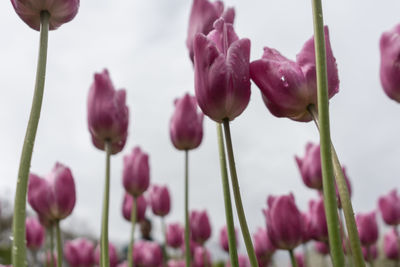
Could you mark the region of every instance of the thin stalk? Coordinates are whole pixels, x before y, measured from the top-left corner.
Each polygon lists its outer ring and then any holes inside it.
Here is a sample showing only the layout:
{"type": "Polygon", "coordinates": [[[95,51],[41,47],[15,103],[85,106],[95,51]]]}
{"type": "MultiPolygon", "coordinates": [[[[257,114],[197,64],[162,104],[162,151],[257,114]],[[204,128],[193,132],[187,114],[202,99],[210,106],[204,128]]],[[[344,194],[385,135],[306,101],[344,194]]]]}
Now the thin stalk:
{"type": "Polygon", "coordinates": [[[293,250],[289,250],[290,257],[291,261],[291,266],[294,267],[298,267],[298,265],[296,259],[294,255],[293,250]]]}
{"type": "Polygon", "coordinates": [[[58,219],[55,224],[56,225],[56,229],[57,247],[57,267],[62,267],[63,257],[63,250],[62,243],[61,232],[60,227],[58,219]]]}
{"type": "Polygon", "coordinates": [[[55,267],[56,265],[54,259],[54,253],[53,255],[54,247],[54,230],[53,226],[54,225],[50,226],[50,257],[51,267],[55,267]]]}
{"type": "Polygon", "coordinates": [[[165,218],[163,215],[161,218],[161,224],[163,239],[162,247],[163,257],[163,264],[165,265],[168,260],[167,245],[166,227],[165,218]]]}
{"type": "Polygon", "coordinates": [[[232,267],[239,267],[238,258],[236,244],[236,235],[233,218],[233,215],[231,199],[229,182],[227,170],[226,156],[225,153],[225,147],[223,138],[222,127],[220,123],[217,123],[217,132],[219,152],[220,165],[222,182],[223,192],[224,196],[225,212],[228,236],[229,252],[231,264],[232,267]]]}
{"type": "Polygon", "coordinates": [[[134,241],[134,237],[136,221],[137,198],[133,196],[133,200],[131,212],[131,232],[129,248],[128,253],[128,267],[132,267],[134,266],[133,257],[134,241]]]}
{"type": "MultiPolygon", "coordinates": [[[[356,224],[354,216],[354,213],[350,198],[349,190],[348,190],[346,181],[344,176],[343,171],[335,149],[332,143],[330,143],[333,165],[334,173],[341,203],[341,204],[345,219],[352,257],[353,262],[355,267],[365,267],[365,263],[364,258],[362,252],[361,245],[356,224]]],[[[310,105],[309,111],[312,116],[315,123],[317,127],[321,133],[320,121],[318,118],[318,114],[314,107],[310,105]]]]}
{"type": "MultiPolygon", "coordinates": [[[[45,256],[47,256],[47,255],[50,251],[50,240],[48,240],[50,237],[50,230],[48,226],[46,229],[46,236],[47,240],[45,242],[45,256]]],[[[45,267],[49,267],[48,261],[46,259],[44,262],[45,267]]]]}
{"type": "MultiPolygon", "coordinates": [[[[396,225],[395,227],[394,225],[394,230],[396,234],[398,243],[399,254],[400,256],[400,237],[398,229],[398,225],[396,225]]],[[[396,267],[400,267],[400,259],[397,259],[396,261],[396,265],[395,265],[396,267]]]]}
{"type": "Polygon", "coordinates": [[[14,267],[23,267],[27,266],[25,235],[26,201],[29,172],[31,163],[33,149],[39,121],[43,97],[45,80],[48,41],[49,21],[49,14],[46,10],[41,13],[41,21],[40,34],[39,51],[35,86],[32,104],[21,155],[17,181],[15,198],[14,203],[13,230],[12,261],[14,267]]]}
{"type": "Polygon", "coordinates": [[[308,252],[307,245],[305,242],[302,246],[303,250],[304,260],[304,266],[307,267],[309,262],[308,257],[308,252]]]}
{"type": "Polygon", "coordinates": [[[188,190],[188,186],[189,180],[188,182],[189,177],[188,168],[189,161],[188,150],[185,150],[185,186],[184,184],[185,190],[185,202],[184,206],[185,212],[184,211],[185,217],[185,257],[186,267],[190,267],[191,261],[190,248],[190,244],[189,219],[189,208],[188,197],[189,193],[188,190]]]}
{"type": "Polygon", "coordinates": [[[111,146],[111,142],[106,140],[105,145],[106,157],[105,180],[105,185],[104,189],[102,218],[101,237],[101,248],[100,267],[109,267],[108,234],[108,226],[109,208],[110,186],[110,166],[111,146]]]}
{"type": "Polygon", "coordinates": [[[234,195],[237,213],[242,232],[243,237],[245,244],[250,263],[252,267],[257,267],[258,265],[257,259],[255,253],[247,223],[243,206],[240,193],[240,189],[237,176],[235,163],[231,135],[230,131],[229,120],[225,119],[224,118],[223,123],[226,143],[231,177],[232,187],[234,195]]]}
{"type": "Polygon", "coordinates": [[[324,203],[327,222],[329,239],[332,261],[334,267],[344,267],[344,256],[342,248],[342,244],[340,234],[340,229],[337,211],[337,205],[335,188],[331,152],[331,144],[330,133],[329,114],[328,91],[325,42],[323,15],[321,0],[312,0],[313,17],[314,27],[314,37],[316,60],[317,88],[318,92],[318,104],[319,112],[320,134],[321,159],[323,179],[324,203]]]}
{"type": "Polygon", "coordinates": [[[368,260],[370,265],[370,267],[374,267],[374,263],[373,256],[371,250],[371,246],[368,246],[367,249],[368,256],[368,260]]]}

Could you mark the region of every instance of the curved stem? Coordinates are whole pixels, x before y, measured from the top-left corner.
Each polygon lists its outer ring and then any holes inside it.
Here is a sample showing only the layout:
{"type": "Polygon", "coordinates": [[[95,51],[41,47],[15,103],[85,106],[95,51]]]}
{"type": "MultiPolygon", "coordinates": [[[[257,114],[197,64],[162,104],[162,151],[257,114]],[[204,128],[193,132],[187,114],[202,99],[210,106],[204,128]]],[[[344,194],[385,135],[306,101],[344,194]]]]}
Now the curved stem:
{"type": "Polygon", "coordinates": [[[54,248],[54,229],[52,224],[50,227],[50,257],[51,267],[55,267],[56,266],[54,258],[54,252],[53,254],[54,248]]]}
{"type": "Polygon", "coordinates": [[[326,58],[325,41],[323,15],[321,0],[312,0],[313,17],[314,27],[314,37],[316,61],[317,86],[320,129],[320,137],[321,159],[323,179],[324,203],[327,222],[328,227],[329,241],[333,266],[336,267],[340,267],[344,266],[344,257],[340,235],[340,229],[337,212],[337,205],[335,188],[331,152],[330,128],[329,119],[328,86],[327,75],[326,58]]]}
{"type": "Polygon", "coordinates": [[[188,193],[189,195],[188,188],[188,175],[189,177],[188,170],[188,163],[189,159],[188,154],[188,150],[185,150],[185,201],[184,207],[185,209],[185,257],[186,267],[190,267],[191,260],[190,251],[190,242],[189,221],[189,212],[188,193]]]}
{"type": "MultiPolygon", "coordinates": [[[[363,257],[361,245],[355,220],[353,208],[351,203],[349,191],[347,185],[342,168],[335,149],[332,143],[330,143],[331,149],[334,172],[334,176],[336,181],[342,208],[344,214],[346,225],[351,251],[353,258],[354,266],[359,267],[365,267],[364,257],[363,257]]],[[[318,118],[318,114],[314,107],[310,105],[309,110],[317,127],[321,132],[320,122],[318,118]]]]}
{"type": "Polygon", "coordinates": [[[290,257],[291,261],[291,267],[298,267],[298,265],[296,259],[294,255],[293,250],[289,250],[290,257]]]}
{"type": "Polygon", "coordinates": [[[134,238],[136,219],[136,211],[137,207],[136,203],[137,199],[136,197],[133,197],[133,200],[131,212],[131,232],[129,248],[128,255],[128,267],[132,267],[134,266],[133,257],[134,242],[134,238]]]}
{"type": "Polygon", "coordinates": [[[61,232],[60,227],[58,219],[55,224],[56,225],[56,229],[57,245],[57,267],[62,267],[63,257],[63,249],[62,245],[61,232]]]}
{"type": "Polygon", "coordinates": [[[41,14],[40,41],[39,46],[39,53],[37,67],[35,87],[32,105],[21,155],[17,181],[15,198],[14,203],[13,230],[12,261],[14,267],[23,267],[27,265],[26,253],[25,236],[26,199],[29,173],[33,149],[39,121],[43,97],[45,79],[47,55],[48,36],[49,26],[49,13],[44,10],[41,14]]]}
{"type": "Polygon", "coordinates": [[[254,249],[249,231],[242,202],[240,193],[240,189],[237,176],[232,143],[231,135],[230,131],[229,120],[225,119],[224,118],[223,122],[227,151],[229,163],[229,167],[231,176],[232,187],[234,195],[237,213],[242,232],[243,237],[245,244],[250,263],[252,267],[257,267],[258,264],[254,249]]]}
{"type": "Polygon", "coordinates": [[[109,267],[108,236],[108,222],[109,212],[110,178],[110,164],[111,148],[111,144],[108,140],[105,143],[106,158],[105,179],[105,183],[103,201],[102,221],[101,238],[101,245],[100,243],[101,248],[100,267],[109,267]]]}
{"type": "Polygon", "coordinates": [[[223,191],[225,207],[225,213],[227,228],[228,236],[229,252],[231,264],[232,267],[239,267],[238,258],[236,244],[236,235],[234,226],[232,206],[231,199],[229,182],[228,177],[226,160],[225,149],[221,124],[217,123],[217,132],[219,152],[220,165],[223,191]]]}

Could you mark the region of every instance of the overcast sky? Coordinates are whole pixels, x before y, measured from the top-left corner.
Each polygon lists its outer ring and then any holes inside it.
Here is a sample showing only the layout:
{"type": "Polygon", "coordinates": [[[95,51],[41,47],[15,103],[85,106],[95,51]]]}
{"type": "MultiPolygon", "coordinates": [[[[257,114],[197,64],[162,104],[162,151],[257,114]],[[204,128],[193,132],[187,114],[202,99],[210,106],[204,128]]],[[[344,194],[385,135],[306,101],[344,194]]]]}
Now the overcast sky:
{"type": "MultiPolygon", "coordinates": [[[[72,168],[77,190],[77,204],[71,217],[62,223],[62,227],[71,227],[77,222],[86,224],[85,229],[95,236],[99,234],[104,175],[105,152],[93,148],[87,128],[86,100],[93,73],[108,68],[116,88],[126,88],[130,114],[129,137],[124,150],[112,158],[111,186],[110,239],[115,242],[127,242],[130,226],[121,216],[122,193],[122,158],[137,144],[150,154],[151,182],[168,185],[172,193],[173,209],[166,221],[183,220],[183,153],[174,149],[169,138],[169,121],[173,111],[173,100],[187,92],[193,92],[193,70],[185,44],[188,18],[191,4],[190,0],[148,1],[97,0],[82,1],[78,14],[73,21],[50,33],[46,85],[43,105],[32,162],[31,171],[44,175],[48,173],[57,160],[72,168]]],[[[353,186],[354,210],[364,212],[376,208],[377,197],[395,187],[399,188],[400,158],[400,105],[391,100],[384,94],[379,81],[379,53],[378,44],[381,33],[399,23],[400,2],[396,0],[338,0],[324,2],[324,19],[330,30],[332,48],[338,64],[341,91],[331,99],[330,106],[332,137],[341,161],[345,164],[353,186]]],[[[253,84],[250,104],[243,114],[231,123],[238,174],[245,208],[251,233],[266,223],[260,209],[266,207],[266,195],[294,192],[299,206],[305,210],[309,199],[315,197],[315,193],[303,186],[293,155],[303,155],[306,142],[319,140],[313,123],[300,123],[272,116],[261,100],[259,89],[253,84]]],[[[6,197],[13,199],[22,144],[31,105],[36,67],[39,33],[31,29],[15,14],[10,1],[0,1],[0,122],[1,126],[0,187],[6,197]]],[[[275,48],[292,60],[312,33],[311,1],[285,0],[276,1],[268,0],[231,1],[224,2],[236,9],[235,29],[239,36],[251,38],[251,60],[260,59],[264,45],[275,48]]],[[[225,222],[215,126],[214,122],[206,118],[204,139],[200,147],[190,153],[190,207],[198,209],[207,209],[212,220],[214,240],[225,222]]],[[[155,219],[154,223],[157,231],[159,222],[155,219]]]]}

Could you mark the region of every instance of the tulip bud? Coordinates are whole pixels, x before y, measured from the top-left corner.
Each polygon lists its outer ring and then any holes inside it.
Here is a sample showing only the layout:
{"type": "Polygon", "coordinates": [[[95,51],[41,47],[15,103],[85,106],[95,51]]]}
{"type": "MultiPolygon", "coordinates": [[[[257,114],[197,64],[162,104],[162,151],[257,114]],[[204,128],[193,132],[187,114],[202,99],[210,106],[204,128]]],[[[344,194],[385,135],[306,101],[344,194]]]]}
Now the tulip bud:
{"type": "Polygon", "coordinates": [[[302,216],[295,203],[295,200],[293,194],[276,197],[268,196],[268,210],[264,210],[264,214],[266,217],[268,235],[272,243],[276,248],[288,250],[292,250],[302,242],[303,226],[302,216]]]}
{"type": "Polygon", "coordinates": [[[70,21],[75,17],[78,11],[79,7],[79,0],[54,0],[50,1],[36,0],[10,0],[16,12],[20,17],[27,25],[33,29],[38,31],[40,30],[41,14],[43,11],[47,11],[49,14],[49,29],[54,30],[61,26],[61,25],[70,21]]]}
{"type": "Polygon", "coordinates": [[[305,243],[309,242],[313,237],[314,232],[314,228],[313,223],[311,218],[312,216],[310,212],[310,211],[306,212],[301,212],[303,223],[303,238],[302,242],[305,243]]]}
{"type": "MultiPolygon", "coordinates": [[[[117,252],[115,246],[111,243],[109,243],[109,266],[112,267],[116,267],[118,264],[118,257],[117,252]]],[[[99,265],[100,263],[101,250],[100,245],[100,244],[96,247],[95,252],[95,264],[99,265]]]]}
{"type": "MultiPolygon", "coordinates": [[[[228,231],[227,226],[225,226],[221,229],[220,233],[219,240],[220,245],[222,249],[229,253],[229,246],[228,235],[228,231]]],[[[235,227],[235,244],[238,245],[238,239],[237,230],[235,227]]]]}
{"type": "Polygon", "coordinates": [[[314,245],[315,251],[322,255],[328,255],[330,253],[329,246],[327,243],[323,242],[315,242],[314,245]]]}
{"type": "Polygon", "coordinates": [[[249,71],[250,43],[250,39],[239,39],[234,30],[232,24],[226,22],[222,19],[218,19],[214,24],[215,29],[208,34],[207,37],[203,34],[197,34],[194,41],[195,75],[195,92],[198,103],[203,112],[213,120],[220,123],[225,119],[232,120],[241,114],[248,105],[250,98],[250,76],[249,71]]]}
{"type": "Polygon", "coordinates": [[[321,163],[320,144],[314,144],[309,142],[306,146],[306,150],[305,155],[302,159],[296,156],[295,159],[297,163],[303,181],[306,186],[313,189],[322,190],[322,174],[321,163]]]}
{"type": "Polygon", "coordinates": [[[105,142],[111,142],[111,153],[116,154],[122,150],[126,142],[128,132],[129,110],[125,103],[126,95],[126,90],[120,90],[116,91],[109,76],[108,70],[105,69],[102,73],[96,73],[94,76],[94,81],[89,91],[88,102],[88,121],[89,131],[91,135],[94,146],[101,150],[105,150],[105,142]]]}
{"type": "MultiPolygon", "coordinates": [[[[250,267],[250,263],[248,257],[244,255],[240,254],[238,256],[238,266],[241,267],[250,267]]],[[[225,266],[227,267],[231,267],[231,262],[229,258],[225,266]]]]}
{"type": "MultiPolygon", "coordinates": [[[[122,210],[123,217],[128,221],[130,222],[131,221],[131,217],[132,207],[134,199],[130,194],[126,193],[125,193],[123,201],[122,210]]],[[[145,214],[147,206],[147,203],[145,198],[143,195],[136,198],[136,222],[140,222],[145,218],[145,214]]]]}
{"type": "Polygon", "coordinates": [[[381,83],[384,90],[388,97],[400,103],[400,56],[400,37],[399,39],[400,31],[400,24],[389,31],[383,33],[380,40],[380,51],[381,55],[380,74],[381,83]]]}
{"type": "Polygon", "coordinates": [[[135,264],[135,266],[144,267],[161,267],[163,258],[162,253],[162,251],[160,245],[154,242],[146,241],[139,241],[134,244],[133,257],[135,264]]]}
{"type": "Polygon", "coordinates": [[[315,240],[327,242],[328,240],[328,231],[326,218],[324,204],[322,196],[317,200],[310,200],[309,205],[309,213],[310,217],[311,233],[310,231],[311,238],[315,240]]]}
{"type": "Polygon", "coordinates": [[[148,189],[150,182],[150,177],[149,158],[147,154],[142,151],[139,147],[135,147],[132,151],[132,153],[124,156],[123,182],[124,187],[127,192],[136,197],[141,195],[145,191],[148,189]]]}
{"type": "Polygon", "coordinates": [[[372,245],[375,244],[378,239],[378,228],[376,218],[376,213],[377,212],[373,211],[372,212],[360,214],[362,213],[360,213],[356,215],[356,222],[360,239],[362,246],[363,246],[367,247],[372,245]]]}
{"type": "Polygon", "coordinates": [[[66,241],[64,248],[64,255],[66,260],[71,267],[92,267],[95,261],[94,252],[94,246],[92,242],[86,239],[82,238],[78,238],[71,241],[66,241]]]}
{"type": "Polygon", "coordinates": [[[186,265],[185,266],[185,261],[183,260],[170,259],[167,264],[167,267],[185,267],[186,265]]]}
{"type": "Polygon", "coordinates": [[[269,237],[266,229],[259,227],[255,233],[253,235],[253,241],[255,253],[259,264],[259,266],[268,266],[271,257],[275,251],[276,249],[272,243],[269,237]]]}
{"type": "Polygon", "coordinates": [[[26,245],[29,249],[33,250],[37,250],[41,248],[44,242],[45,234],[44,228],[43,227],[37,219],[33,217],[31,217],[26,219],[26,245]]]}
{"type": "Polygon", "coordinates": [[[32,207],[40,216],[47,220],[53,221],[54,220],[62,220],[71,214],[75,205],[76,200],[75,183],[70,169],[60,163],[56,163],[50,174],[46,178],[42,178],[36,175],[31,173],[29,177],[28,194],[28,201],[32,207]]]}
{"type": "Polygon", "coordinates": [[[211,226],[209,220],[208,215],[206,211],[192,211],[190,215],[190,221],[191,239],[197,243],[201,245],[202,245],[210,238],[211,234],[211,226]]]}
{"type": "Polygon", "coordinates": [[[188,36],[187,35],[186,45],[189,50],[190,59],[194,62],[193,41],[197,33],[201,33],[207,35],[213,28],[213,24],[219,17],[223,17],[226,22],[233,24],[235,13],[233,8],[228,8],[224,13],[224,5],[222,1],[217,1],[212,3],[207,0],[194,0],[193,2],[189,19],[188,36]]]}
{"type": "Polygon", "coordinates": [[[166,216],[170,211],[170,195],[167,187],[165,186],[161,186],[153,185],[150,192],[150,199],[152,210],[154,214],[162,217],[166,216]]]}
{"type": "Polygon", "coordinates": [[[181,245],[182,247],[184,236],[184,230],[182,226],[178,223],[172,223],[167,226],[166,237],[166,241],[167,245],[174,248],[179,248],[181,245]]]}
{"type": "Polygon", "coordinates": [[[376,259],[377,259],[378,255],[377,245],[372,245],[368,247],[362,247],[362,250],[365,261],[370,262],[376,259]]]}
{"type": "Polygon", "coordinates": [[[392,229],[384,235],[383,249],[386,256],[389,259],[398,261],[400,258],[400,253],[399,255],[400,250],[399,245],[399,236],[395,229],[392,229]]]}
{"type": "Polygon", "coordinates": [[[194,251],[193,262],[192,266],[195,267],[212,267],[211,256],[208,250],[203,246],[197,246],[194,251]]]}
{"type": "MultiPolygon", "coordinates": [[[[296,62],[288,59],[280,54],[277,50],[266,47],[264,49],[264,53],[261,59],[254,61],[250,64],[250,74],[252,79],[261,91],[264,102],[271,113],[277,117],[286,117],[296,121],[305,122],[313,120],[307,108],[311,105],[317,106],[317,94],[316,73],[315,56],[314,39],[313,37],[304,44],[302,49],[296,58],[296,62]]],[[[338,92],[339,85],[338,72],[336,65],[336,61],[333,55],[330,44],[328,27],[325,25],[325,35],[328,83],[328,96],[330,98],[338,92]]]]}
{"type": "Polygon", "coordinates": [[[170,122],[170,137],[173,144],[178,150],[188,150],[197,148],[200,144],[202,140],[203,134],[203,122],[204,114],[201,112],[197,112],[197,102],[195,97],[188,94],[184,94],[186,95],[180,99],[175,99],[175,110],[170,122]]]}
{"type": "Polygon", "coordinates": [[[382,217],[386,224],[395,226],[399,224],[400,224],[400,198],[397,193],[397,189],[393,189],[389,194],[380,197],[378,201],[378,206],[382,215],[382,217]]]}

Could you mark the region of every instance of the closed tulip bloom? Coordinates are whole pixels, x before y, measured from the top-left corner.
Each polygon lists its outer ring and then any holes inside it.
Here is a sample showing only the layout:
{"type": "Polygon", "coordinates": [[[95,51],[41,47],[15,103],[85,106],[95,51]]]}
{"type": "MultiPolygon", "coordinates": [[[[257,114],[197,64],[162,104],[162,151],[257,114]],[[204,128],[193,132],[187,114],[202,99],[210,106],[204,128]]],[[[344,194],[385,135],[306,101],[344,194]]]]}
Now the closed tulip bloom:
{"type": "Polygon", "coordinates": [[[178,248],[182,246],[184,237],[184,228],[178,223],[172,223],[167,226],[166,237],[166,241],[167,245],[174,248],[178,248]]]}
{"type": "Polygon", "coordinates": [[[135,266],[144,267],[158,267],[162,265],[162,251],[160,245],[155,242],[145,241],[139,241],[134,244],[133,257],[135,265],[135,266]]]}
{"type": "Polygon", "coordinates": [[[368,247],[362,247],[362,250],[365,261],[370,262],[377,259],[378,255],[378,250],[376,245],[372,245],[368,247]]]}
{"type": "Polygon", "coordinates": [[[302,158],[295,156],[296,162],[300,171],[301,176],[305,185],[310,188],[320,190],[322,190],[322,175],[321,162],[320,145],[318,144],[309,143],[306,144],[306,151],[304,157],[302,158]]]}
{"type": "Polygon", "coordinates": [[[313,239],[314,228],[313,223],[311,218],[312,216],[310,212],[310,211],[306,212],[302,212],[303,224],[303,243],[306,243],[313,239]]]}
{"type": "Polygon", "coordinates": [[[362,246],[363,246],[367,247],[372,245],[375,244],[378,239],[378,227],[376,217],[376,213],[377,212],[374,211],[367,213],[360,213],[356,215],[356,222],[360,239],[362,246]]]}
{"type": "Polygon", "coordinates": [[[192,211],[190,215],[190,221],[191,239],[197,243],[201,245],[203,244],[210,238],[211,234],[211,226],[210,224],[208,215],[206,211],[192,211]]]}
{"type": "Polygon", "coordinates": [[[389,31],[383,33],[380,40],[380,52],[381,56],[380,73],[380,77],[383,88],[386,94],[392,99],[400,103],[400,24],[399,24],[389,31]]]}
{"type": "Polygon", "coordinates": [[[48,174],[46,178],[41,178],[35,174],[31,173],[29,177],[28,194],[28,201],[33,209],[42,217],[47,220],[51,221],[64,219],[71,214],[75,205],[76,199],[75,185],[71,170],[60,163],[56,163],[50,174],[48,174]]]}
{"type": "Polygon", "coordinates": [[[16,12],[25,23],[30,27],[38,31],[40,30],[41,13],[46,10],[49,14],[49,29],[54,30],[61,26],[61,25],[70,21],[75,17],[78,11],[79,7],[79,0],[10,0],[16,12]]]}
{"type": "MultiPolygon", "coordinates": [[[[345,180],[348,190],[350,198],[352,195],[352,187],[350,181],[350,180],[347,175],[346,168],[344,167],[342,167],[342,170],[345,180]]],[[[338,208],[341,209],[342,207],[339,193],[338,188],[336,183],[335,181],[335,186],[337,201],[338,208]]]]}
{"type": "Polygon", "coordinates": [[[223,17],[226,22],[233,24],[235,13],[233,8],[228,8],[224,13],[224,5],[222,1],[216,1],[212,3],[207,0],[194,0],[192,6],[189,20],[188,37],[187,35],[186,45],[189,50],[189,54],[193,63],[194,61],[193,41],[196,34],[199,33],[206,35],[213,29],[213,24],[219,17],[223,17]]]}
{"type": "Polygon", "coordinates": [[[399,237],[395,229],[392,229],[384,235],[383,249],[385,254],[388,259],[395,260],[399,260],[400,258],[400,253],[399,255],[400,250],[399,245],[399,237]]]}
{"type": "Polygon", "coordinates": [[[197,246],[194,251],[193,260],[193,267],[211,267],[212,265],[210,252],[203,246],[197,246]]]}
{"type": "MultiPolygon", "coordinates": [[[[145,214],[147,206],[147,202],[144,196],[143,195],[141,196],[136,198],[136,222],[140,222],[145,218],[145,214]]],[[[134,199],[130,194],[126,193],[125,193],[123,201],[122,210],[123,217],[128,221],[130,222],[131,220],[131,215],[132,207],[134,199]]]]}
{"type": "Polygon", "coordinates": [[[124,156],[123,180],[123,184],[126,191],[135,197],[139,196],[148,189],[150,182],[150,175],[149,158],[148,154],[142,151],[139,147],[135,147],[130,154],[124,156]]]}
{"type": "Polygon", "coordinates": [[[280,249],[291,250],[298,246],[302,242],[303,224],[302,216],[295,203],[294,195],[290,194],[277,197],[268,196],[268,210],[264,210],[264,212],[266,219],[268,235],[272,243],[275,247],[280,249]]]}
{"type": "Polygon", "coordinates": [[[26,219],[26,247],[32,250],[37,250],[41,248],[44,242],[45,234],[44,227],[40,224],[39,220],[33,217],[30,217],[26,219]]]}
{"type": "Polygon", "coordinates": [[[91,267],[94,265],[95,259],[94,255],[95,251],[94,244],[90,241],[86,239],[82,238],[78,238],[71,241],[66,241],[64,248],[64,255],[65,259],[71,267],[91,267]]]}
{"type": "MultiPolygon", "coordinates": [[[[265,46],[262,58],[251,63],[250,68],[251,78],[261,91],[264,102],[271,113],[277,117],[286,117],[296,121],[305,122],[311,121],[312,118],[307,109],[311,105],[317,106],[317,92],[316,75],[315,54],[314,39],[313,37],[306,42],[294,61],[290,60],[283,56],[276,50],[265,46]]],[[[332,52],[330,44],[328,27],[325,26],[326,57],[327,61],[328,87],[328,94],[330,98],[338,92],[339,86],[338,72],[335,59],[332,52]]]]}
{"type": "Polygon", "coordinates": [[[202,140],[203,134],[203,122],[204,114],[200,111],[199,113],[197,107],[197,102],[195,97],[188,94],[186,94],[180,99],[176,99],[174,103],[175,103],[175,110],[170,122],[170,137],[173,144],[178,150],[188,150],[197,148],[200,144],[202,140]]]}
{"type": "Polygon", "coordinates": [[[400,198],[398,194],[396,189],[391,190],[389,194],[380,197],[378,201],[378,206],[380,211],[382,215],[382,217],[386,224],[395,226],[399,224],[400,224],[400,198]]]}
{"type": "Polygon", "coordinates": [[[126,90],[120,90],[116,91],[110,78],[108,70],[104,69],[102,73],[96,73],[94,76],[94,81],[90,88],[87,104],[88,108],[88,121],[89,131],[91,135],[94,146],[101,150],[105,150],[105,142],[111,142],[111,153],[115,154],[119,152],[123,149],[126,142],[128,132],[129,110],[125,103],[126,99],[126,90]]]}
{"type": "MultiPolygon", "coordinates": [[[[118,264],[118,255],[115,246],[111,243],[109,243],[109,266],[112,267],[116,267],[118,264]]],[[[96,247],[95,252],[95,264],[99,265],[100,263],[100,259],[101,253],[100,244],[96,247]]]]}
{"type": "Polygon", "coordinates": [[[220,123],[225,119],[232,120],[241,114],[248,105],[250,98],[250,76],[249,71],[250,39],[239,39],[233,29],[233,25],[227,22],[222,19],[218,19],[214,24],[215,29],[208,34],[207,37],[203,34],[197,34],[194,41],[195,75],[195,92],[198,103],[204,114],[205,114],[213,120],[220,123]]]}
{"type": "MultiPolygon", "coordinates": [[[[221,229],[219,237],[219,241],[221,248],[227,252],[229,252],[229,248],[228,233],[227,226],[225,226],[221,229]]],[[[238,239],[237,230],[235,227],[235,242],[236,246],[238,243],[238,239]]]]}
{"type": "Polygon", "coordinates": [[[185,261],[183,260],[170,259],[167,263],[167,267],[185,267],[185,261]]]}
{"type": "MultiPolygon", "coordinates": [[[[245,255],[239,254],[238,257],[238,263],[239,267],[250,267],[250,263],[248,257],[245,255]]],[[[225,266],[227,267],[231,267],[231,262],[229,258],[225,266]]]]}
{"type": "Polygon", "coordinates": [[[163,186],[153,185],[150,192],[150,201],[153,213],[156,215],[163,217],[167,215],[170,211],[170,195],[167,186],[163,186]]]}
{"type": "Polygon", "coordinates": [[[310,218],[311,230],[310,234],[312,239],[320,241],[324,241],[327,242],[328,240],[328,231],[326,218],[324,205],[323,198],[321,197],[317,200],[311,200],[309,203],[309,210],[310,218]]]}
{"type": "Polygon", "coordinates": [[[253,235],[253,241],[255,253],[259,262],[268,262],[272,255],[275,251],[276,249],[274,245],[272,243],[270,239],[266,229],[259,227],[255,233],[253,235]]]}
{"type": "Polygon", "coordinates": [[[324,255],[328,255],[330,253],[329,246],[327,243],[323,242],[315,242],[314,244],[315,252],[316,250],[319,254],[324,255]]]}

